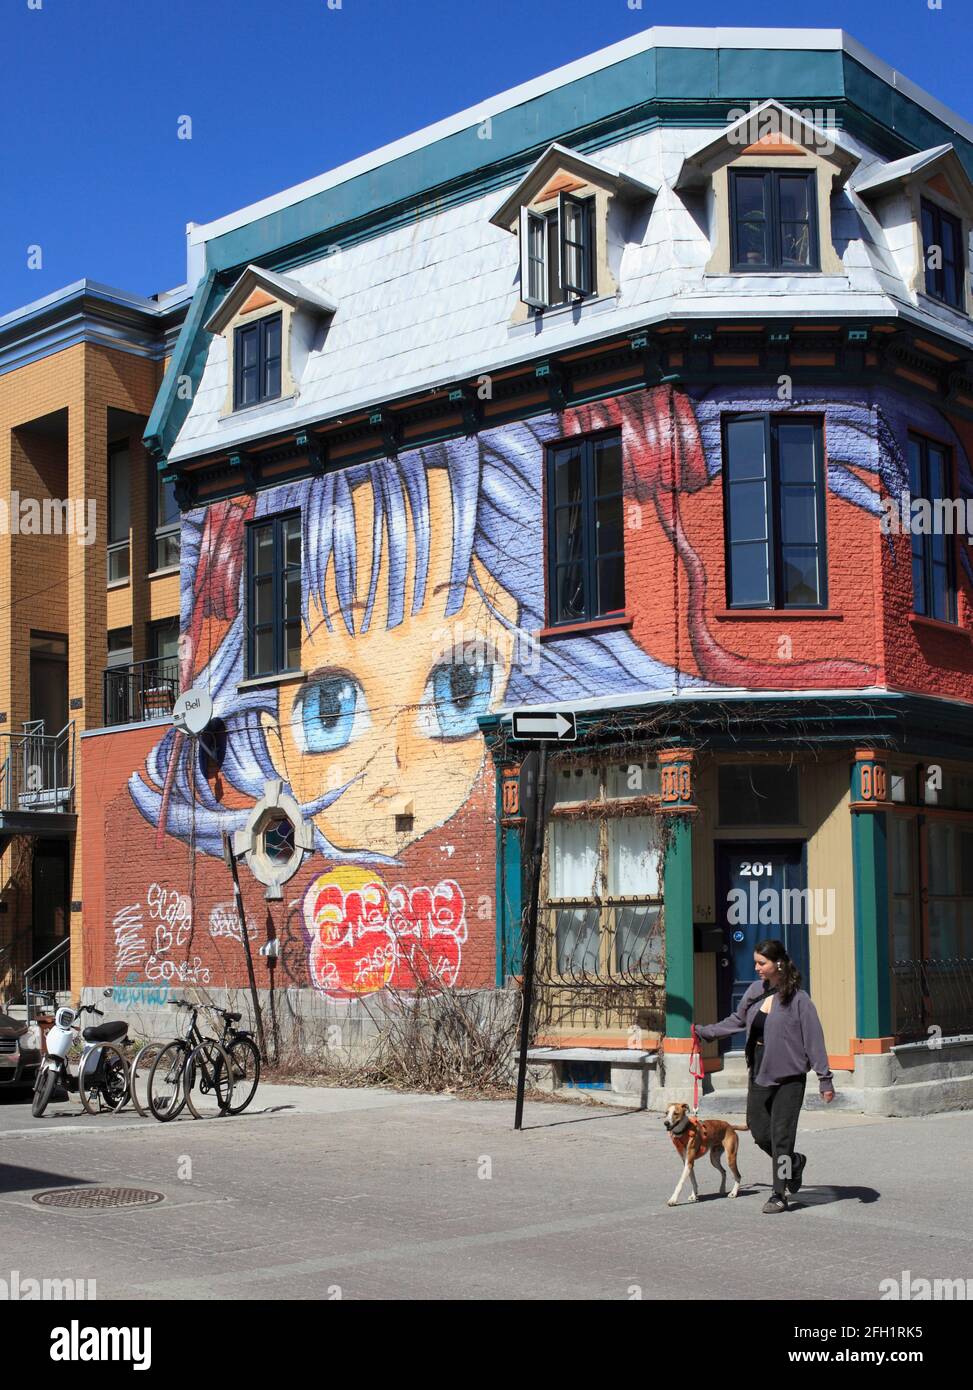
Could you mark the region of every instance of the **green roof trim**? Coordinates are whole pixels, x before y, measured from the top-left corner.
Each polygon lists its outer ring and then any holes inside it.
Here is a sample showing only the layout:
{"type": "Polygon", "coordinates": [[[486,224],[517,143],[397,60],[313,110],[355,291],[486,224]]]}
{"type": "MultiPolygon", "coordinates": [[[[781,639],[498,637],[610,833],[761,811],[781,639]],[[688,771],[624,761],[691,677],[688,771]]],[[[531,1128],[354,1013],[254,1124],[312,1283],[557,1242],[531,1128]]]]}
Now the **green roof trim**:
{"type": "Polygon", "coordinates": [[[222,296],[213,293],[215,276],[211,270],[198,286],[174,347],[172,356],[147,424],[143,442],[161,470],[165,465],[166,457],[182,426],[192,402],[192,397],[201,379],[209,349],[209,337],[201,333],[201,327],[222,296]],[[180,379],[189,377],[192,394],[187,398],[179,390],[180,379]]]}

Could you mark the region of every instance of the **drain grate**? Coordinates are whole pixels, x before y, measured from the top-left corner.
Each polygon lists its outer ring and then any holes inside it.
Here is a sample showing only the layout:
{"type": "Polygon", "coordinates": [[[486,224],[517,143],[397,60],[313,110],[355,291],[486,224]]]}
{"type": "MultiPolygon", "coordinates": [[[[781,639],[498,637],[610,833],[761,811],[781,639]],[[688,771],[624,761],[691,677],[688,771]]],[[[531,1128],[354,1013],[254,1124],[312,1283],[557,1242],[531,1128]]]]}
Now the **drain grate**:
{"type": "Polygon", "coordinates": [[[164,1200],[164,1194],[142,1189],[118,1187],[89,1187],[68,1188],[38,1193],[33,1196],[32,1201],[40,1206],[77,1209],[100,1209],[133,1207],[154,1205],[164,1200]]]}

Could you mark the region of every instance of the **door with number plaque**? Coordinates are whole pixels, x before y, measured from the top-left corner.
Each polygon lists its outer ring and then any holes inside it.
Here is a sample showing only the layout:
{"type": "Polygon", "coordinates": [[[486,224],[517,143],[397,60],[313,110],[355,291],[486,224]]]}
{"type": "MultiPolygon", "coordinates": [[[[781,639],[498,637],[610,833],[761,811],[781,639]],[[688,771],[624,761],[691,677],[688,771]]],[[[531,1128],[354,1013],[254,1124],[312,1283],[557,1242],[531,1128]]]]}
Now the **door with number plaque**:
{"type": "MultiPolygon", "coordinates": [[[[723,927],[724,947],[717,959],[717,984],[720,1019],[730,1015],[756,977],[753,956],[756,943],[767,938],[781,940],[802,976],[802,987],[809,990],[808,961],[808,924],[805,843],[772,841],[768,842],[722,843],[717,846],[718,919],[723,927]]],[[[721,1042],[721,1051],[743,1049],[743,1033],[721,1042]]]]}

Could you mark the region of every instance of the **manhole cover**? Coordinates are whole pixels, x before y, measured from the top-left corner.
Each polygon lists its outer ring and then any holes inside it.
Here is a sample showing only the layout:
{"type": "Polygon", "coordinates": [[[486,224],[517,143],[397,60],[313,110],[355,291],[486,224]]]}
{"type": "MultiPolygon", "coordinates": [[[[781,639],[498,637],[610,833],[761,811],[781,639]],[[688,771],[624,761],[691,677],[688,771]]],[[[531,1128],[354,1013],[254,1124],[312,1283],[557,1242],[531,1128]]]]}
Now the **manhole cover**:
{"type": "Polygon", "coordinates": [[[85,1187],[62,1189],[35,1194],[32,1199],[34,1203],[47,1207],[97,1209],[131,1207],[152,1205],[164,1201],[164,1194],[143,1189],[99,1187],[89,1186],[85,1187]]]}

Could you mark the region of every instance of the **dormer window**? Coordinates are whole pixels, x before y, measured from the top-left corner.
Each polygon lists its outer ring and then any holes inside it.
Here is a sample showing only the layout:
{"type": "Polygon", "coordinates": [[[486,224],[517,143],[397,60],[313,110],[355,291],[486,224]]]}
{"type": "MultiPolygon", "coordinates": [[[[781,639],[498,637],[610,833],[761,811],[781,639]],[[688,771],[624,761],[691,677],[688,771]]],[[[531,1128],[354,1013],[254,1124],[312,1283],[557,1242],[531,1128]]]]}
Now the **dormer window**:
{"type": "Polygon", "coordinates": [[[774,271],[795,272],[820,270],[815,175],[811,172],[740,169],[730,171],[730,196],[733,236],[732,271],[774,271]]]}
{"type": "Polygon", "coordinates": [[[921,201],[921,214],[926,293],[958,309],[964,309],[964,260],[962,241],[962,224],[960,220],[924,197],[921,201]]]}
{"type": "MultiPolygon", "coordinates": [[[[802,114],[770,100],[734,121],[685,157],[674,187],[709,225],[711,255],[704,272],[708,276],[779,274],[819,274],[844,277],[845,269],[834,239],[831,216],[833,194],[842,188],[859,164],[859,157],[843,146],[832,129],[814,125],[802,114]]],[[[764,292],[759,280],[747,288],[754,293],[764,292]]]]}
{"type": "Polygon", "coordinates": [[[511,318],[514,325],[527,321],[531,308],[535,313],[617,293],[622,256],[633,219],[657,193],[657,187],[646,183],[622,169],[555,143],[541,156],[490,219],[494,226],[519,236],[519,302],[511,318]]]}
{"type": "Polygon", "coordinates": [[[521,272],[526,289],[523,298],[528,305],[538,308],[552,307],[570,300],[586,298],[594,292],[595,283],[594,246],[594,197],[578,198],[561,191],[558,196],[558,206],[543,213],[526,207],[522,209],[521,272]]]}
{"type": "Polygon", "coordinates": [[[969,266],[969,240],[973,225],[973,183],[952,144],[943,144],[902,158],[884,166],[855,186],[855,194],[874,206],[879,222],[893,234],[891,248],[904,280],[920,306],[941,315],[940,305],[967,315],[973,312],[973,300],[967,278],[969,266]],[[904,234],[905,226],[910,223],[909,235],[904,234]]]}
{"type": "Polygon", "coordinates": [[[319,286],[310,285],[251,264],[244,270],[205,324],[206,331],[222,337],[226,346],[226,380],[223,418],[241,410],[294,398],[299,394],[301,379],[312,350],[320,350],[338,306],[319,286]]]}
{"type": "Polygon", "coordinates": [[[234,409],[238,410],[266,401],[277,399],[281,393],[281,343],[282,315],[278,313],[244,326],[237,327],[235,331],[234,363],[235,367],[234,396],[234,409]]]}

